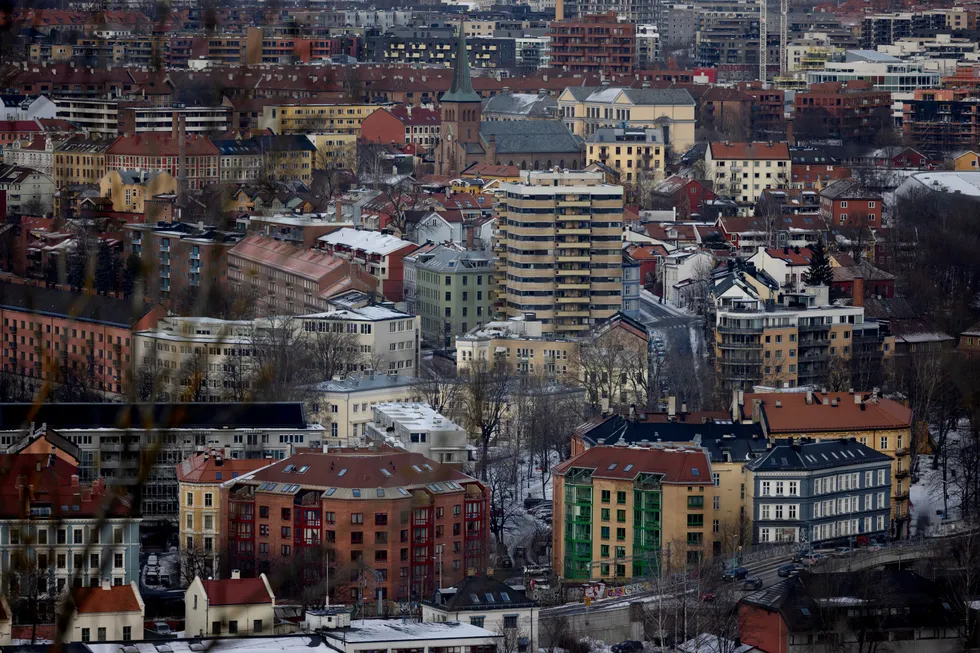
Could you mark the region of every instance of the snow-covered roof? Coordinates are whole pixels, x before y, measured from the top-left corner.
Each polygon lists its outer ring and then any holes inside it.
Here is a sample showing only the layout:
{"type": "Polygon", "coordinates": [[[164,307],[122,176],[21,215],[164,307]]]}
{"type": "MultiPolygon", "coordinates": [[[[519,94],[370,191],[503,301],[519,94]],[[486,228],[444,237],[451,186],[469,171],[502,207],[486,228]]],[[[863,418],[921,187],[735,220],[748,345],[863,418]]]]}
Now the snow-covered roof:
{"type": "Polygon", "coordinates": [[[412,243],[401,239],[395,236],[372,231],[358,230],[350,228],[343,228],[320,237],[317,241],[330,245],[340,245],[356,250],[362,250],[370,254],[387,255],[406,247],[416,246],[412,243]]]}
{"type": "Polygon", "coordinates": [[[502,635],[471,624],[450,621],[444,622],[410,622],[404,623],[398,619],[386,620],[362,620],[353,622],[351,627],[324,632],[326,638],[344,641],[349,644],[380,642],[422,642],[434,640],[461,639],[473,639],[490,641],[502,635]]]}
{"type": "Polygon", "coordinates": [[[299,319],[322,319],[356,321],[374,321],[409,318],[414,316],[397,310],[378,305],[371,305],[358,308],[342,309],[333,310],[324,312],[304,315],[299,319]]]}
{"type": "MultiPolygon", "coordinates": [[[[333,649],[327,645],[317,636],[303,636],[266,638],[225,638],[203,641],[204,650],[225,653],[264,653],[270,651],[283,652],[308,653],[312,651],[327,651],[334,653],[333,649]]],[[[157,646],[165,645],[173,653],[190,653],[195,650],[190,647],[198,640],[157,640],[151,641],[128,642],[124,648],[118,643],[87,643],[86,645],[92,653],[119,653],[123,650],[139,653],[159,653],[157,646]]]]}

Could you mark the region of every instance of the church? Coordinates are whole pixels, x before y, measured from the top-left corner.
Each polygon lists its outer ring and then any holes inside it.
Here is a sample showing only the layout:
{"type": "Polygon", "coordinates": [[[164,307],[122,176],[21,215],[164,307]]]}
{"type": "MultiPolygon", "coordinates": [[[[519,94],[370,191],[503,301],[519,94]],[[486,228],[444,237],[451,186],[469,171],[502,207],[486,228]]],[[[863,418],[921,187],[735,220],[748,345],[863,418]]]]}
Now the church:
{"type": "Polygon", "coordinates": [[[522,170],[542,170],[556,167],[578,169],[584,165],[584,152],[583,141],[571,133],[561,121],[544,120],[522,121],[482,121],[482,98],[473,90],[464,31],[460,25],[451,87],[440,99],[441,123],[441,138],[436,153],[436,174],[453,177],[474,163],[514,166],[522,170]]]}

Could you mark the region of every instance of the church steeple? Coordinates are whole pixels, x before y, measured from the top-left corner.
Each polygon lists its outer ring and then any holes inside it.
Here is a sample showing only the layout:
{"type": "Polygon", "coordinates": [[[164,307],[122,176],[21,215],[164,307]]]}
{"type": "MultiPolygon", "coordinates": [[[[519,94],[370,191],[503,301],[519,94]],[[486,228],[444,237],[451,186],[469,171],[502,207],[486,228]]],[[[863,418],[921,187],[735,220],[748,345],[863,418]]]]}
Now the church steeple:
{"type": "Polygon", "coordinates": [[[454,74],[449,91],[443,95],[441,102],[480,102],[481,98],[473,89],[470,73],[463,20],[460,21],[455,60],[454,74]]]}

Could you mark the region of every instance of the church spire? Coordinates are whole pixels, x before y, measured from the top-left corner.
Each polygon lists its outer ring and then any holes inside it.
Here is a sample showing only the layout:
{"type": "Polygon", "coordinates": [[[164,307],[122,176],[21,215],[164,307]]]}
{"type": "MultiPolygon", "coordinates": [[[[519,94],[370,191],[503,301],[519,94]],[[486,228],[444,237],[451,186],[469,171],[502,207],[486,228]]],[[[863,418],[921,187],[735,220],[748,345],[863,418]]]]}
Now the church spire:
{"type": "Polygon", "coordinates": [[[473,89],[470,73],[464,26],[464,22],[460,20],[453,78],[449,91],[443,95],[440,102],[480,102],[481,98],[473,89]]]}

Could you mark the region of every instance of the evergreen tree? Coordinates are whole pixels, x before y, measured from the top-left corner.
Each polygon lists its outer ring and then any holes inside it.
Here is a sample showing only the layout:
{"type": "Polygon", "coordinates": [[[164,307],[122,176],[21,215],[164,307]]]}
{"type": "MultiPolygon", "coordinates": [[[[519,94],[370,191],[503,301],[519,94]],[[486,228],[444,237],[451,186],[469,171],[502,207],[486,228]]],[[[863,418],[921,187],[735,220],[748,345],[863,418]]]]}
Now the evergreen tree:
{"type": "Polygon", "coordinates": [[[806,273],[804,273],[804,280],[807,285],[816,286],[821,285],[830,286],[833,279],[833,273],[822,237],[816,244],[811,247],[811,255],[809,267],[806,273]]]}
{"type": "Polygon", "coordinates": [[[105,295],[115,291],[117,283],[117,264],[115,255],[112,250],[107,241],[103,240],[99,242],[96,261],[95,276],[95,283],[96,291],[100,294],[105,295]]]}
{"type": "Polygon", "coordinates": [[[68,255],[67,266],[67,283],[73,291],[79,292],[86,285],[88,264],[87,259],[87,252],[81,244],[68,255]]]}
{"type": "Polygon", "coordinates": [[[131,297],[141,276],[141,260],[139,256],[135,254],[130,254],[125,261],[122,272],[122,291],[125,297],[131,297]]]}

